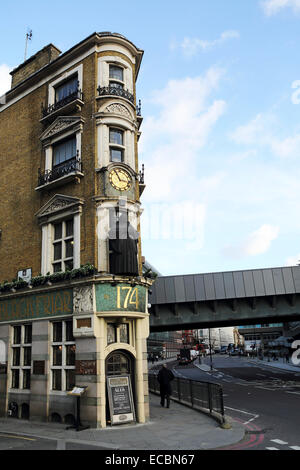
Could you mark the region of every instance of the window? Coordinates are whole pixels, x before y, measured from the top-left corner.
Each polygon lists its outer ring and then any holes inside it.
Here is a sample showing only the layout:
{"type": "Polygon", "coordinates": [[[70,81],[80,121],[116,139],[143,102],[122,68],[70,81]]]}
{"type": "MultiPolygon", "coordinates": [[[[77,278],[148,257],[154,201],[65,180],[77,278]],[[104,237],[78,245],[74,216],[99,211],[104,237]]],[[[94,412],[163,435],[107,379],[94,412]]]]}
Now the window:
{"type": "Polygon", "coordinates": [[[107,324],[107,344],[111,344],[116,342],[116,328],[114,324],[107,324]]]}
{"type": "Polygon", "coordinates": [[[113,162],[123,162],[124,160],[124,133],[122,130],[114,128],[109,128],[109,135],[110,157],[110,161],[113,162]]]}
{"type": "Polygon", "coordinates": [[[66,81],[60,85],[56,87],[55,88],[55,103],[57,103],[75,93],[77,93],[78,89],[78,80],[77,76],[66,81]]]}
{"type": "Polygon", "coordinates": [[[107,363],[106,367],[107,371],[107,375],[115,375],[130,374],[131,372],[131,366],[129,358],[124,354],[120,353],[112,353],[112,355],[107,359],[107,363]]]}
{"type": "Polygon", "coordinates": [[[119,328],[120,334],[120,342],[123,343],[129,343],[129,324],[127,323],[123,323],[125,324],[121,324],[119,328]]]}
{"type": "Polygon", "coordinates": [[[73,269],[73,258],[74,236],[74,223],[73,218],[71,219],[54,224],[53,229],[54,234],[53,237],[53,260],[52,264],[54,273],[57,272],[73,269]]]}
{"type": "Polygon", "coordinates": [[[76,158],[76,138],[75,136],[71,138],[57,144],[53,144],[53,167],[54,167],[63,163],[71,159],[76,158]]]}
{"type": "Polygon", "coordinates": [[[76,348],[73,335],[72,319],[67,321],[53,322],[52,327],[52,356],[51,363],[52,385],[52,390],[61,391],[71,390],[75,384],[75,356],[76,348]]]}
{"type": "Polygon", "coordinates": [[[12,354],[11,373],[11,387],[15,389],[30,389],[31,368],[32,330],[32,324],[27,324],[25,325],[17,325],[13,327],[12,354]]]}
{"type": "Polygon", "coordinates": [[[110,87],[118,88],[123,89],[124,87],[124,72],[123,68],[118,66],[113,65],[109,65],[109,83],[110,87]]]}

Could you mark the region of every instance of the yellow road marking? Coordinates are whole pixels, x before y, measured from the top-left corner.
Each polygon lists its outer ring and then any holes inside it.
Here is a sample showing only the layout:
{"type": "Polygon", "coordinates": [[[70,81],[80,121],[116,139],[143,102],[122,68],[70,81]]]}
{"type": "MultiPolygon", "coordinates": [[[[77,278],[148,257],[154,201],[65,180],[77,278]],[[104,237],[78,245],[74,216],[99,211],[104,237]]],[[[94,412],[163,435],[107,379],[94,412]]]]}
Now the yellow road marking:
{"type": "Polygon", "coordinates": [[[0,434],[0,437],[4,437],[11,438],[20,439],[34,441],[37,440],[32,438],[23,437],[12,435],[4,434],[0,434]]]}

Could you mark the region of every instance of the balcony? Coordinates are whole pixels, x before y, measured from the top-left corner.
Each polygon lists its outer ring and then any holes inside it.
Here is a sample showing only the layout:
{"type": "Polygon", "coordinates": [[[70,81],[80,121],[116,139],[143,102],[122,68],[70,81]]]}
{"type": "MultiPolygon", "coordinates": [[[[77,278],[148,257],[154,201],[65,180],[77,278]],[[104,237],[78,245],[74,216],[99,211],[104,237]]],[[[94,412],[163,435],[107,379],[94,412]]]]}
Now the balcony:
{"type": "Polygon", "coordinates": [[[111,96],[116,97],[120,97],[125,99],[134,105],[134,95],[127,90],[121,87],[112,86],[100,87],[100,85],[97,89],[98,93],[98,97],[102,98],[103,97],[107,97],[111,96]]]}
{"type": "Polygon", "coordinates": [[[81,106],[83,105],[83,93],[78,89],[64,98],[46,107],[42,107],[42,117],[41,122],[45,121],[50,120],[57,117],[57,115],[67,114],[73,111],[81,110],[81,106]]]}
{"type": "Polygon", "coordinates": [[[46,170],[43,172],[39,169],[38,181],[38,185],[35,189],[37,190],[46,189],[48,190],[53,188],[59,186],[66,184],[70,182],[74,182],[79,183],[82,176],[83,178],[82,167],[81,159],[77,156],[62,163],[56,166],[50,170],[46,170]]]}
{"type": "Polygon", "coordinates": [[[142,164],[142,170],[140,170],[138,175],[139,189],[139,195],[141,196],[146,186],[145,184],[144,175],[144,164],[142,164]]]}

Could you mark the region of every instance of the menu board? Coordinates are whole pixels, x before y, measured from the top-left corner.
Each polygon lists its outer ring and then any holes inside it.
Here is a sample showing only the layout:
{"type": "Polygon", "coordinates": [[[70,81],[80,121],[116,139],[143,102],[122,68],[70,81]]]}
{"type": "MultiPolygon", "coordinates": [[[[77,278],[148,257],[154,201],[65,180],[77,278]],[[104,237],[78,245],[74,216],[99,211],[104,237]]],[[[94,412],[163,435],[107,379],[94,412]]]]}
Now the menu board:
{"type": "Polygon", "coordinates": [[[111,425],[127,423],[130,422],[135,421],[135,413],[131,385],[130,376],[113,376],[107,378],[107,382],[109,403],[111,421],[111,425]]]}

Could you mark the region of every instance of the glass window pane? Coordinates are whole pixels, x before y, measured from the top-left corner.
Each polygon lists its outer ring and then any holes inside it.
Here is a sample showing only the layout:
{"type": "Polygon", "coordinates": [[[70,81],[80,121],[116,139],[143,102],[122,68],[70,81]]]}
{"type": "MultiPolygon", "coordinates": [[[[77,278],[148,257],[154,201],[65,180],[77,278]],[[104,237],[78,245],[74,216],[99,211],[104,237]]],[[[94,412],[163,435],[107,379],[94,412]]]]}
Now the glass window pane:
{"type": "Polygon", "coordinates": [[[23,365],[26,366],[31,366],[31,347],[24,347],[24,358],[23,365]]]}
{"type": "Polygon", "coordinates": [[[21,342],[21,326],[15,326],[14,329],[14,333],[13,344],[20,344],[21,342]]]}
{"type": "Polygon", "coordinates": [[[53,346],[53,364],[54,366],[58,366],[62,365],[62,346],[53,346]]]}
{"type": "Polygon", "coordinates": [[[115,79],[122,81],[123,81],[123,68],[117,66],[111,65],[110,64],[109,71],[109,77],[115,79]]]}
{"type": "Polygon", "coordinates": [[[78,90],[78,81],[77,77],[75,77],[65,82],[61,85],[57,87],[56,86],[55,93],[56,102],[58,102],[70,95],[78,90]]]}
{"type": "Polygon", "coordinates": [[[67,345],[66,348],[66,365],[71,366],[75,365],[75,354],[76,346],[74,345],[67,345]]]}
{"type": "Polygon", "coordinates": [[[76,137],[72,138],[60,143],[53,146],[53,166],[55,166],[68,160],[76,157],[76,137]]]}
{"type": "Polygon", "coordinates": [[[120,327],[120,342],[127,343],[129,343],[129,325],[127,324],[121,324],[120,327]]]}
{"type": "Polygon", "coordinates": [[[28,369],[24,369],[23,372],[23,389],[30,389],[30,383],[31,371],[28,369]]]}
{"type": "Polygon", "coordinates": [[[109,134],[109,139],[110,143],[121,145],[123,145],[123,131],[116,129],[110,129],[109,134]]]}
{"type": "Polygon", "coordinates": [[[13,366],[20,366],[20,352],[21,348],[17,347],[18,348],[13,348],[13,366]]]}
{"type": "Polygon", "coordinates": [[[68,236],[72,236],[73,234],[73,219],[71,219],[66,221],[66,234],[67,238],[68,236]]]}
{"type": "Polygon", "coordinates": [[[53,269],[54,273],[62,271],[61,263],[55,263],[57,264],[53,264],[53,269]]]}
{"type": "Polygon", "coordinates": [[[24,330],[24,343],[27,344],[31,344],[32,340],[32,325],[25,325],[24,330]]]}
{"type": "Polygon", "coordinates": [[[73,240],[67,240],[65,243],[65,257],[68,258],[73,257],[73,244],[74,244],[73,240]]]}
{"type": "Polygon", "coordinates": [[[62,243],[60,242],[54,244],[54,260],[58,260],[62,258],[62,243]]]}
{"type": "Polygon", "coordinates": [[[15,369],[13,370],[12,371],[12,388],[17,388],[18,390],[19,386],[19,369],[15,369]]]}
{"type": "Polygon", "coordinates": [[[115,325],[113,324],[108,324],[107,327],[107,344],[115,343],[116,341],[116,332],[115,325]]]}
{"type": "Polygon", "coordinates": [[[66,321],[66,341],[74,341],[73,332],[73,321],[66,321]]]}
{"type": "Polygon", "coordinates": [[[61,342],[62,340],[62,322],[54,322],[53,325],[53,342],[61,342]]]}
{"type": "Polygon", "coordinates": [[[113,162],[122,162],[123,160],[123,150],[119,149],[110,148],[110,160],[113,162]]]}
{"type": "Polygon", "coordinates": [[[69,260],[65,262],[65,270],[72,270],[73,268],[73,260],[69,260]]]}
{"type": "Polygon", "coordinates": [[[61,390],[62,388],[62,378],[61,373],[62,373],[61,369],[55,369],[57,370],[52,370],[52,389],[55,390],[61,390]]]}
{"type": "Polygon", "coordinates": [[[69,369],[71,370],[66,370],[66,390],[71,390],[75,385],[75,370],[73,369],[69,369]]]}
{"type": "Polygon", "coordinates": [[[54,225],[54,240],[58,240],[62,238],[62,223],[59,223],[54,225]]]}

